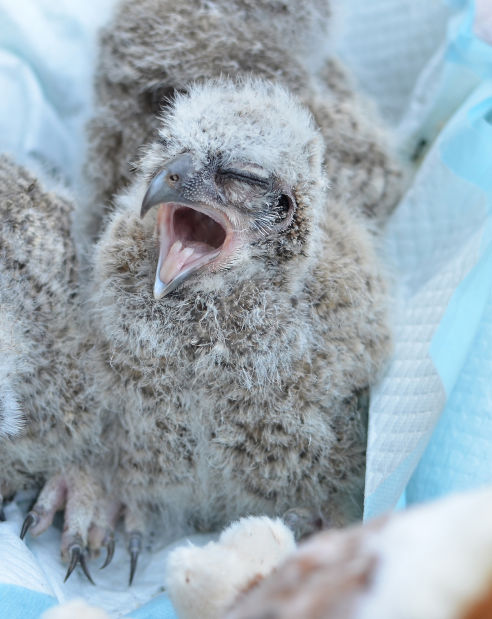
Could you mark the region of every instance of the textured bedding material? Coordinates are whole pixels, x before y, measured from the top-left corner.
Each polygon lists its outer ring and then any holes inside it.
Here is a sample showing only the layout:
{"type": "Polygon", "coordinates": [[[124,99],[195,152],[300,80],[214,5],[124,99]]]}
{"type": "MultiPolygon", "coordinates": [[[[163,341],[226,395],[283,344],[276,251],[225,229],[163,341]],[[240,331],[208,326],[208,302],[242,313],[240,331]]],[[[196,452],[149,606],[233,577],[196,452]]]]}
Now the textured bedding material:
{"type": "Polygon", "coordinates": [[[417,118],[403,120],[400,126],[402,142],[409,127],[418,128],[410,142],[432,144],[387,230],[388,253],[395,268],[395,353],[387,373],[373,394],[371,403],[366,482],[365,517],[371,517],[393,507],[403,492],[402,505],[437,497],[451,491],[476,487],[491,481],[492,425],[492,391],[490,384],[492,337],[490,322],[492,279],[492,189],[490,162],[492,158],[492,47],[475,35],[475,6],[471,4],[450,21],[447,40],[417,84],[409,110],[417,118]],[[451,113],[450,102],[456,106],[451,113]]]}
{"type": "MultiPolygon", "coordinates": [[[[426,0],[352,0],[345,2],[345,37],[338,42],[341,54],[351,66],[362,89],[375,99],[383,115],[394,125],[401,150],[414,155],[421,165],[387,230],[387,252],[394,265],[395,297],[394,311],[395,351],[387,372],[371,399],[365,514],[369,518],[395,506],[399,498],[410,503],[491,481],[492,391],[490,380],[492,365],[492,250],[490,162],[492,158],[492,48],[487,44],[492,20],[485,3],[478,0],[476,15],[474,4],[459,0],[430,3],[426,0]]],[[[107,18],[113,0],[0,0],[0,137],[0,150],[11,153],[19,162],[55,173],[77,194],[84,151],[83,125],[91,110],[91,78],[96,28],[107,18]]],[[[133,587],[127,588],[129,562],[123,537],[118,537],[115,558],[110,568],[99,573],[95,561],[90,564],[97,587],[93,587],[77,570],[64,585],[65,568],[59,558],[60,531],[53,527],[39,538],[21,542],[17,535],[29,500],[21,498],[6,507],[7,522],[0,522],[0,617],[38,619],[46,608],[78,596],[106,609],[112,617],[175,617],[174,612],[162,588],[165,559],[170,548],[160,547],[158,538],[142,555],[133,587]]]]}

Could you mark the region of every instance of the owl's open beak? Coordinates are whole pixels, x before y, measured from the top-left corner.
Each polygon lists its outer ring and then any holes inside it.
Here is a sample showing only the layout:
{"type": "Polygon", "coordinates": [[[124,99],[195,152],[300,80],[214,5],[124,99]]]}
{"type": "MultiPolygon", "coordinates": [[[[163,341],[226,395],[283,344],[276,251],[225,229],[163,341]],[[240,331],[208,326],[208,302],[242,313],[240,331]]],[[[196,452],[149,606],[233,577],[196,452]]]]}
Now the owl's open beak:
{"type": "Polygon", "coordinates": [[[226,216],[220,211],[205,205],[188,200],[183,195],[183,185],[193,169],[191,157],[185,153],[171,162],[153,178],[144,197],[140,213],[142,218],[154,205],[159,205],[157,224],[160,246],[159,256],[154,285],[154,298],[159,299],[174,290],[186,279],[202,267],[214,263],[223,252],[229,253],[232,236],[232,227],[226,216]]]}

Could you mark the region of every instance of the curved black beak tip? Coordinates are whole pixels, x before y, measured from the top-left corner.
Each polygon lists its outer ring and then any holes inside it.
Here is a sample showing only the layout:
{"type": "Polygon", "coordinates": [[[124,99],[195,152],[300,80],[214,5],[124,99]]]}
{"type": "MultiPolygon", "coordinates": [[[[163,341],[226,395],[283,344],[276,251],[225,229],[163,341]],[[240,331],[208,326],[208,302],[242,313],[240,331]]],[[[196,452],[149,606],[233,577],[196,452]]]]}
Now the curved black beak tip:
{"type": "Polygon", "coordinates": [[[182,195],[183,184],[189,176],[193,168],[193,162],[191,156],[186,153],[177,157],[171,161],[161,170],[154,177],[148,187],[142,202],[140,213],[142,219],[152,207],[158,204],[175,201],[182,202],[187,202],[182,195]]]}

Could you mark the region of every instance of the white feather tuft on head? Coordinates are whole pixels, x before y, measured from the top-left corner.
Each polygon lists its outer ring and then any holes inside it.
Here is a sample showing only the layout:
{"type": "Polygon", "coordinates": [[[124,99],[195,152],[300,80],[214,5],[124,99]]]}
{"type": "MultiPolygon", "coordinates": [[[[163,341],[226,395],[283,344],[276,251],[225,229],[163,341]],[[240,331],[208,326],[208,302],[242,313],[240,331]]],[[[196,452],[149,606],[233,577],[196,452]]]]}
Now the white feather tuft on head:
{"type": "Polygon", "coordinates": [[[231,163],[238,157],[251,161],[270,170],[294,186],[301,178],[313,176],[313,156],[317,155],[318,160],[314,173],[319,179],[323,146],[321,137],[308,110],[283,86],[256,78],[245,78],[234,80],[224,78],[192,85],[186,94],[179,94],[176,98],[173,107],[166,112],[160,134],[167,143],[171,156],[187,150],[192,153],[197,161],[219,151],[225,163],[231,163]]]}

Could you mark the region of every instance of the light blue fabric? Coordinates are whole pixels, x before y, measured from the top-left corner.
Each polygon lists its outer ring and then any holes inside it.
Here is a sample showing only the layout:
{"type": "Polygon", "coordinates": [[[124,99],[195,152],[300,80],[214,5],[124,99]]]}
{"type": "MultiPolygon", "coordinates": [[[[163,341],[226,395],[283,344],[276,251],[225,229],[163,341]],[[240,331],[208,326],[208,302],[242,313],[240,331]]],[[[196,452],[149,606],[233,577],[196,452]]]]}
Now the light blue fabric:
{"type": "MultiPolygon", "coordinates": [[[[442,159],[455,174],[483,192],[488,209],[488,218],[482,236],[478,262],[456,290],[431,344],[431,355],[449,396],[446,406],[427,448],[408,486],[406,495],[409,503],[435,498],[452,491],[465,490],[492,482],[492,243],[492,97],[486,97],[468,111],[466,123],[442,144],[442,159]]],[[[482,89],[492,90],[492,83],[484,83],[482,89]]]]}
{"type": "Polygon", "coordinates": [[[366,497],[364,507],[364,521],[378,516],[385,511],[387,505],[394,506],[399,510],[405,508],[407,503],[405,489],[400,495],[399,499],[395,502],[395,487],[404,489],[408,479],[408,471],[414,469],[416,465],[416,457],[412,454],[401,462],[399,466],[389,474],[373,493],[366,497]]]}
{"type": "MultiPolygon", "coordinates": [[[[492,483],[492,294],[490,290],[490,283],[492,279],[492,265],[489,259],[488,264],[489,292],[481,319],[477,327],[466,358],[446,406],[424,454],[408,485],[406,492],[408,504],[440,497],[450,492],[466,490],[492,483]]],[[[448,355],[454,354],[451,348],[448,355]]]]}
{"type": "MultiPolygon", "coordinates": [[[[450,395],[468,354],[483,315],[488,298],[492,279],[492,126],[490,122],[492,111],[492,97],[487,97],[467,112],[466,121],[441,143],[441,158],[448,168],[461,178],[482,190],[487,204],[488,216],[483,235],[479,261],[457,289],[435,334],[431,344],[431,356],[443,381],[448,395],[450,395]]],[[[479,91],[488,92],[492,90],[492,82],[483,85],[479,91]]],[[[463,209],[467,209],[468,204],[463,204],[463,209]]]]}
{"type": "Polygon", "coordinates": [[[474,34],[473,26],[475,17],[475,4],[473,0],[468,0],[466,13],[463,19],[452,22],[450,36],[450,43],[447,49],[446,56],[448,61],[466,66],[474,72],[484,78],[492,77],[492,47],[483,41],[474,34]]]}
{"type": "Polygon", "coordinates": [[[0,616],[3,619],[39,619],[43,612],[49,608],[58,604],[56,598],[48,595],[36,592],[26,588],[12,585],[0,584],[0,616]]]}
{"type": "MultiPolygon", "coordinates": [[[[13,585],[0,584],[0,617],[3,619],[39,619],[45,611],[54,606],[58,605],[58,600],[52,596],[34,591],[27,588],[13,585]]],[[[177,616],[171,603],[167,595],[163,594],[158,596],[151,601],[126,616],[130,619],[177,619],[177,616]]]]}
{"type": "MultiPolygon", "coordinates": [[[[478,250],[478,261],[456,290],[432,341],[430,353],[448,394],[448,401],[424,454],[406,489],[407,502],[412,503],[439,497],[453,491],[464,490],[492,483],[492,96],[492,81],[485,80],[475,96],[480,101],[468,109],[462,125],[441,143],[441,159],[455,175],[469,183],[473,191],[481,190],[487,209],[487,218],[478,250]]],[[[492,77],[492,47],[477,38],[472,32],[474,11],[471,5],[462,23],[455,29],[456,37],[448,52],[448,60],[465,64],[483,77],[492,77]]]]}
{"type": "Polygon", "coordinates": [[[132,619],[177,619],[177,616],[171,603],[167,595],[164,594],[157,597],[150,602],[142,606],[137,610],[129,614],[128,617],[132,619]]]}
{"type": "Polygon", "coordinates": [[[373,392],[370,413],[366,476],[365,518],[370,518],[394,507],[421,501],[443,494],[492,482],[492,359],[491,298],[492,280],[492,99],[492,48],[473,33],[474,4],[469,1],[462,14],[451,21],[440,74],[432,73],[439,82],[422,122],[430,130],[426,136],[431,145],[408,192],[398,207],[387,229],[388,251],[398,272],[398,298],[395,322],[395,354],[387,374],[373,392]],[[467,75],[466,84],[455,78],[467,75]]]}
{"type": "Polygon", "coordinates": [[[0,0],[0,131],[0,151],[9,153],[21,163],[44,167],[72,185],[79,181],[84,154],[84,124],[90,110],[92,95],[92,64],[94,57],[94,42],[96,27],[108,13],[112,0],[86,0],[80,3],[69,0],[0,0]]]}

